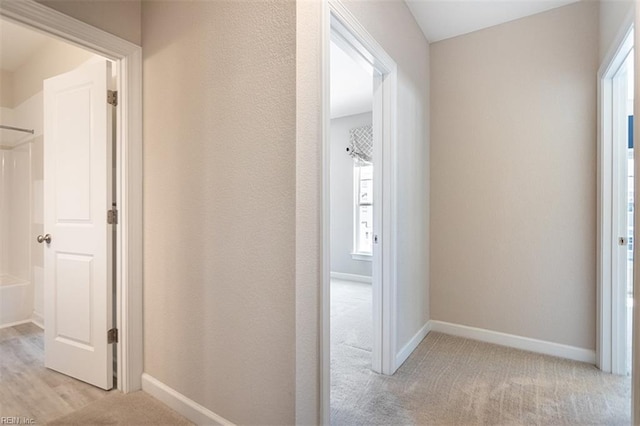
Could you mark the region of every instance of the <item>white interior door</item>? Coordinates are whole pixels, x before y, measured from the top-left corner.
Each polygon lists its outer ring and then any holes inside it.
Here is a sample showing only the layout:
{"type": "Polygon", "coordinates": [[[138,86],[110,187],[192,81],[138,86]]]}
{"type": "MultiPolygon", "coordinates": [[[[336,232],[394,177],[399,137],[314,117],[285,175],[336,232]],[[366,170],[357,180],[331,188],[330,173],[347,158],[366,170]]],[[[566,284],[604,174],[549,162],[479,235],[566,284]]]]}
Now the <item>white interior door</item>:
{"type": "Polygon", "coordinates": [[[113,388],[113,350],[107,339],[108,330],[113,328],[112,297],[112,248],[113,240],[111,226],[107,224],[107,212],[112,204],[112,112],[107,100],[108,83],[111,77],[109,62],[102,61],[86,65],[73,71],[49,79],[44,82],[44,229],[52,240],[45,242],[44,312],[45,318],[45,366],[104,389],[113,388]]]}

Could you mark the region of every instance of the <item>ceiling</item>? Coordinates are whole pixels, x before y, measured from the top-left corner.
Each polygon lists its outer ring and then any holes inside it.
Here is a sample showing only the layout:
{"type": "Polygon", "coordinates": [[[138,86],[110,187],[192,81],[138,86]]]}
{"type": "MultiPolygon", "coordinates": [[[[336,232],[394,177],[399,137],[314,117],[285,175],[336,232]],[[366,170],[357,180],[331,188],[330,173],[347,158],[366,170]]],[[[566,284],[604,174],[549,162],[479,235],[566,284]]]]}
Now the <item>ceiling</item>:
{"type": "MultiPolygon", "coordinates": [[[[570,4],[580,0],[405,0],[427,39],[430,43],[465,34],[570,4]]],[[[330,54],[331,88],[330,92],[331,118],[335,118],[372,111],[372,70],[363,66],[362,61],[356,61],[332,40],[330,54]]]]}
{"type": "Polygon", "coordinates": [[[46,42],[49,38],[39,33],[22,27],[4,20],[0,20],[0,69],[12,72],[16,71],[28,58],[46,42]]]}
{"type": "Polygon", "coordinates": [[[479,30],[539,13],[575,2],[580,0],[405,0],[426,38],[431,43],[479,30]]]}
{"type": "MultiPolygon", "coordinates": [[[[569,4],[579,0],[405,0],[429,42],[433,42],[475,31],[569,4]]],[[[331,117],[334,118],[372,111],[372,70],[365,67],[332,42],[331,47],[331,117]]],[[[47,36],[0,19],[0,68],[12,72],[19,68],[27,59],[47,41],[47,36]]]]}

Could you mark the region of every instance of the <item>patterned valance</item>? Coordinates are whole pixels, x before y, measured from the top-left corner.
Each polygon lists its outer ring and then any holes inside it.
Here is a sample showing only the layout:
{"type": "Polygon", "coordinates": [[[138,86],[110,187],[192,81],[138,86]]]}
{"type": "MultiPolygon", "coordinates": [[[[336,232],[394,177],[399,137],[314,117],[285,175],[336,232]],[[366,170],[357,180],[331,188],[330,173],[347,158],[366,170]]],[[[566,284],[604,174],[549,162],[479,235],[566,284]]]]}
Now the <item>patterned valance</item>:
{"type": "Polygon", "coordinates": [[[372,125],[368,125],[366,126],[350,129],[350,145],[347,151],[354,160],[369,163],[372,161],[373,147],[373,136],[372,125]]]}

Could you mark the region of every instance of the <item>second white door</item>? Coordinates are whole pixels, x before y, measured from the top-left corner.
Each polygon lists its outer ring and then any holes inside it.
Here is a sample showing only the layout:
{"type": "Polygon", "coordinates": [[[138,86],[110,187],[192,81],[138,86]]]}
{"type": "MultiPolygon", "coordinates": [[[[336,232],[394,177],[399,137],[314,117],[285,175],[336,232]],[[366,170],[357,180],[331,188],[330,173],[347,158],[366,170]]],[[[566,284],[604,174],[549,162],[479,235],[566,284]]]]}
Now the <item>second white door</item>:
{"type": "Polygon", "coordinates": [[[73,71],[49,79],[44,82],[44,234],[39,238],[45,246],[44,306],[45,326],[45,366],[104,389],[113,388],[113,349],[107,339],[108,331],[113,327],[112,260],[113,236],[111,226],[107,222],[107,213],[112,204],[112,106],[107,103],[107,90],[111,76],[109,64],[106,60],[86,65],[73,71]]]}

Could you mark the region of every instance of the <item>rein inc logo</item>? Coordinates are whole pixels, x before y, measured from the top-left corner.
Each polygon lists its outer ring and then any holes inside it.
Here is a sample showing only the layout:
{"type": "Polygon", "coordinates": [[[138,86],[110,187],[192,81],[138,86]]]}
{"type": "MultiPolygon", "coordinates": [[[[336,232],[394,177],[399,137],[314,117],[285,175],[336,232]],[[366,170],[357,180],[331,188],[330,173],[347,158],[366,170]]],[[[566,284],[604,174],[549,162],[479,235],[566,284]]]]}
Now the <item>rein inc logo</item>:
{"type": "Polygon", "coordinates": [[[12,416],[2,416],[0,419],[0,425],[32,425],[36,424],[35,419],[26,417],[12,416]]]}

